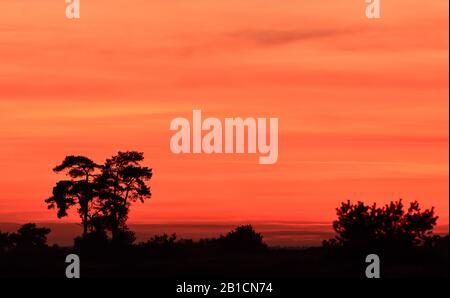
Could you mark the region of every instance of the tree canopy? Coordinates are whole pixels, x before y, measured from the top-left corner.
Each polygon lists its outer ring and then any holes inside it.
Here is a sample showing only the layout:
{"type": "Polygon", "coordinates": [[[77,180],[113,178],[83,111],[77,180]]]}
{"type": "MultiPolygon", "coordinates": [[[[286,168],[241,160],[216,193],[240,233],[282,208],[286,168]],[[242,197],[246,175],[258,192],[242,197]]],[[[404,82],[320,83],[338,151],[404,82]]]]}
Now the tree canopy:
{"type": "Polygon", "coordinates": [[[434,238],[432,231],[437,221],[438,217],[434,215],[434,208],[422,210],[417,201],[411,202],[406,210],[401,199],[378,208],[375,203],[369,206],[360,201],[353,205],[350,201],[342,203],[340,207],[336,209],[337,213],[338,219],[333,222],[333,227],[338,236],[325,244],[334,244],[346,247],[363,249],[366,248],[393,248],[397,249],[410,248],[414,246],[423,245],[434,238]]]}
{"type": "Polygon", "coordinates": [[[61,164],[52,169],[57,173],[64,172],[70,178],[56,182],[52,192],[52,196],[45,200],[49,209],[57,208],[57,217],[60,218],[68,215],[68,211],[71,207],[76,206],[83,225],[83,235],[82,239],[87,240],[89,232],[94,234],[88,239],[104,238],[107,231],[111,232],[113,242],[134,242],[134,234],[129,230],[126,224],[131,204],[137,201],[143,202],[151,197],[150,187],[146,184],[152,177],[152,169],[141,165],[144,160],[144,153],[135,151],[120,152],[108,159],[102,164],[98,164],[88,157],[71,155],[66,157],[61,164]]]}

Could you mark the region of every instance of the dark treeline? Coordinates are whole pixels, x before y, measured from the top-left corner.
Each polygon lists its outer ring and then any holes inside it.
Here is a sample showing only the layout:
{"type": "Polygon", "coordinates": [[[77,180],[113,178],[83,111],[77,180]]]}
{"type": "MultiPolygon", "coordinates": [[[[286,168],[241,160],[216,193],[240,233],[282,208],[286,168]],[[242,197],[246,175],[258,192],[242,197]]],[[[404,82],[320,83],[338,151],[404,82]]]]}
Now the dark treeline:
{"type": "Polygon", "coordinates": [[[47,237],[51,230],[31,224],[24,225],[15,233],[0,233],[0,276],[43,276],[64,277],[64,259],[68,254],[77,253],[82,261],[82,275],[88,277],[162,277],[213,278],[332,277],[364,277],[365,255],[377,253],[382,259],[382,277],[448,277],[448,236],[442,237],[431,234],[436,219],[432,210],[418,211],[418,204],[414,203],[405,213],[399,200],[374,211],[372,206],[368,207],[359,202],[354,205],[347,202],[337,209],[338,218],[333,224],[338,235],[333,239],[325,241],[322,247],[316,247],[292,249],[268,247],[264,242],[263,235],[255,231],[251,225],[244,225],[216,238],[203,239],[196,241],[189,239],[178,239],[176,235],[156,235],[146,241],[138,243],[131,242],[117,246],[111,239],[95,240],[86,245],[79,245],[80,238],[75,239],[74,247],[47,246],[47,237]],[[377,221],[393,210],[397,210],[395,220],[384,223],[377,221]]]}
{"type": "Polygon", "coordinates": [[[365,257],[369,254],[376,254],[381,257],[383,277],[413,277],[448,276],[448,236],[441,237],[432,233],[438,219],[433,208],[422,210],[417,202],[413,202],[406,208],[401,200],[382,206],[345,202],[336,209],[337,219],[332,223],[337,237],[324,241],[321,247],[291,249],[267,247],[262,234],[255,231],[251,225],[241,225],[228,233],[217,237],[195,241],[191,239],[178,239],[176,235],[157,235],[137,244],[134,234],[126,224],[132,202],[144,202],[152,196],[147,182],[152,178],[152,169],[141,165],[144,159],[143,153],[129,151],[119,153],[99,165],[85,156],[69,156],[59,165],[54,168],[55,172],[66,172],[68,179],[57,182],[50,197],[45,201],[49,209],[56,209],[58,217],[67,216],[69,208],[76,207],[83,227],[83,234],[74,239],[73,247],[48,246],[46,239],[51,230],[31,223],[23,225],[16,233],[0,233],[0,276],[45,276],[64,277],[65,257],[69,254],[76,253],[81,257],[83,277],[223,277],[228,278],[249,277],[253,278],[286,277],[364,277],[365,257]]]}
{"type": "MultiPolygon", "coordinates": [[[[268,247],[263,240],[263,236],[255,231],[251,225],[242,225],[231,231],[225,235],[221,235],[217,238],[205,238],[195,242],[191,239],[178,239],[175,233],[170,235],[166,234],[156,235],[144,242],[136,243],[131,242],[126,245],[116,246],[112,240],[107,239],[103,241],[90,242],[89,245],[77,246],[81,238],[76,238],[73,246],[70,250],[74,252],[95,255],[103,253],[115,253],[129,251],[142,251],[166,254],[175,253],[188,250],[213,250],[216,252],[245,253],[254,253],[267,251],[268,247]]],[[[47,243],[47,235],[52,231],[44,227],[38,227],[33,223],[28,223],[19,228],[17,233],[2,233],[0,230],[0,254],[5,255],[9,253],[23,252],[28,253],[37,250],[48,250],[69,249],[69,248],[60,247],[56,244],[50,247],[47,243]]]]}

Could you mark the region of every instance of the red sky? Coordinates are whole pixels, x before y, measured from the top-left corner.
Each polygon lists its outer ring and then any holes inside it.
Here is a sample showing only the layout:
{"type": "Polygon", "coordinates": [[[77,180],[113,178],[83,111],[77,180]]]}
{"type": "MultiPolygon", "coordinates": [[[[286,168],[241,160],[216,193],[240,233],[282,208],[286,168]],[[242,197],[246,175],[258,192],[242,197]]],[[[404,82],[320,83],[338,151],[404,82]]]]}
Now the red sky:
{"type": "MultiPolygon", "coordinates": [[[[253,220],[332,221],[339,202],[347,200],[384,203],[394,199],[418,200],[426,207],[435,206],[441,223],[448,224],[448,107],[448,1],[382,0],[382,20],[369,20],[364,15],[365,1],[247,0],[178,0],[174,1],[124,0],[81,0],[81,20],[67,20],[64,15],[65,1],[0,1],[0,221],[56,221],[55,211],[47,211],[44,201],[59,178],[50,170],[69,154],[87,155],[100,162],[120,150],[145,151],[146,163],[154,169],[152,183],[153,199],[132,207],[130,222],[236,221],[249,222],[253,220]],[[276,165],[260,165],[256,155],[175,155],[170,152],[170,121],[177,116],[191,117],[192,109],[201,109],[205,117],[279,117],[279,157],[276,165]]],[[[79,221],[75,215],[62,221],[79,221]]]]}

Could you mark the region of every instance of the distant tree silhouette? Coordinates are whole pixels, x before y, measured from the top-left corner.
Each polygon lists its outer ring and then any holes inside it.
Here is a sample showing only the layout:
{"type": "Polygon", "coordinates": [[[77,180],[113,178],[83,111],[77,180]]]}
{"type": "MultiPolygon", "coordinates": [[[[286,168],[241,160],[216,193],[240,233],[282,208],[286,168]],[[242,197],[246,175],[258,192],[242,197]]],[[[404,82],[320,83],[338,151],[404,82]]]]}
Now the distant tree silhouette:
{"type": "Polygon", "coordinates": [[[263,241],[263,236],[255,231],[251,225],[241,225],[224,236],[223,235],[219,238],[219,242],[228,250],[235,251],[248,252],[266,250],[267,246],[263,241]]]}
{"type": "Polygon", "coordinates": [[[175,233],[169,236],[168,234],[156,235],[150,239],[148,243],[152,245],[158,246],[165,245],[171,245],[176,242],[177,238],[176,234],[175,233]]]}
{"type": "Polygon", "coordinates": [[[167,251],[173,250],[178,243],[176,234],[169,235],[164,233],[164,234],[160,235],[156,235],[151,238],[146,242],[140,243],[140,246],[146,248],[167,251]]]}
{"type": "Polygon", "coordinates": [[[443,237],[439,237],[433,244],[434,248],[436,248],[437,252],[446,259],[447,264],[449,260],[449,236],[447,233],[447,235],[443,237]]]}
{"type": "Polygon", "coordinates": [[[94,229],[94,230],[90,232],[84,237],[76,237],[74,240],[74,249],[77,250],[86,250],[94,252],[97,251],[103,251],[109,245],[109,241],[108,236],[105,230],[99,229],[94,229]]]}
{"type": "Polygon", "coordinates": [[[127,219],[131,202],[139,201],[143,202],[151,197],[151,192],[149,186],[145,183],[150,180],[152,176],[152,169],[140,165],[144,158],[143,152],[130,151],[125,152],[118,152],[118,154],[107,160],[102,168],[102,172],[96,181],[99,188],[99,204],[97,208],[102,217],[111,231],[112,238],[112,242],[115,243],[122,241],[128,242],[134,239],[134,235],[128,231],[126,224],[127,219]]]}
{"type": "Polygon", "coordinates": [[[67,156],[62,163],[54,168],[54,172],[58,173],[63,171],[67,172],[67,175],[72,179],[59,181],[53,189],[53,196],[45,200],[49,209],[55,208],[59,211],[57,213],[58,219],[67,215],[67,210],[74,205],[78,205],[78,212],[81,218],[83,227],[83,238],[87,237],[89,223],[90,211],[91,210],[90,205],[94,198],[95,185],[94,180],[96,170],[101,167],[87,157],[81,156],[67,156]]]}
{"type": "Polygon", "coordinates": [[[115,236],[114,243],[117,247],[117,245],[125,247],[127,246],[131,246],[134,242],[136,239],[135,233],[133,231],[129,230],[128,226],[124,225],[118,231],[115,236]]]}
{"type": "Polygon", "coordinates": [[[62,163],[54,168],[55,173],[66,172],[70,179],[59,181],[53,189],[53,195],[45,200],[49,209],[56,208],[58,219],[68,215],[67,211],[73,206],[78,206],[78,212],[81,218],[83,227],[83,234],[82,239],[76,239],[78,246],[84,238],[91,246],[94,242],[103,243],[108,237],[106,231],[111,231],[112,242],[116,244],[121,243],[125,245],[131,244],[135,239],[134,233],[128,230],[126,223],[131,203],[138,201],[143,202],[151,197],[150,187],[145,183],[152,178],[152,169],[140,165],[144,158],[143,153],[134,151],[121,152],[106,161],[104,165],[99,165],[87,157],[83,156],[67,156],[62,163]],[[88,233],[94,234],[88,239],[88,233]]]}
{"type": "Polygon", "coordinates": [[[5,253],[9,251],[13,248],[13,244],[11,240],[10,234],[6,232],[7,233],[4,233],[0,231],[0,254],[5,253]]]}
{"type": "Polygon", "coordinates": [[[9,242],[9,246],[18,249],[28,249],[38,247],[43,247],[47,246],[47,236],[51,231],[50,229],[43,227],[39,228],[33,223],[27,223],[22,226],[18,229],[17,233],[13,233],[8,235],[4,235],[3,237],[8,236],[9,239],[3,240],[9,242]]]}
{"type": "Polygon", "coordinates": [[[374,204],[370,206],[366,205],[362,202],[358,202],[354,205],[349,201],[342,203],[340,207],[336,209],[338,218],[332,225],[338,236],[334,239],[324,242],[324,245],[336,245],[351,248],[360,249],[369,248],[373,249],[380,248],[397,249],[402,249],[424,244],[431,239],[435,238],[431,232],[436,224],[438,217],[434,215],[434,208],[421,210],[417,201],[411,203],[406,211],[401,200],[386,205],[380,208],[374,204]]]}
{"type": "Polygon", "coordinates": [[[225,235],[222,235],[218,238],[202,238],[197,241],[193,241],[192,239],[178,239],[176,234],[169,235],[165,233],[161,235],[156,235],[149,240],[138,244],[137,247],[144,251],[148,250],[150,251],[164,253],[171,253],[190,252],[195,251],[200,254],[207,253],[216,253],[220,254],[233,252],[233,254],[262,252],[268,249],[267,245],[263,241],[263,236],[255,231],[251,225],[242,225],[234,229],[225,235]]]}

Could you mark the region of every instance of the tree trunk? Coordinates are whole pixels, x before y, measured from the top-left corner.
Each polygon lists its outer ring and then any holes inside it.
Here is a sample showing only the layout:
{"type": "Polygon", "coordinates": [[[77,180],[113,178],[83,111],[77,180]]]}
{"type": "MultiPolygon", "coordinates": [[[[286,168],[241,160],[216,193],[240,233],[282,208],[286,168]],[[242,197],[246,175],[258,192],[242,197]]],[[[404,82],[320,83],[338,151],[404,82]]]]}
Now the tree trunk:
{"type": "Polygon", "coordinates": [[[83,239],[85,240],[87,236],[88,232],[88,217],[87,212],[85,212],[83,220],[83,239]]]}
{"type": "Polygon", "coordinates": [[[85,200],[86,198],[85,206],[83,206],[84,211],[83,220],[83,240],[86,240],[88,232],[88,220],[89,204],[89,200],[90,196],[89,191],[87,188],[89,184],[89,173],[90,172],[86,171],[86,176],[85,181],[86,185],[85,186],[86,188],[84,194],[85,192],[85,200]]]}
{"type": "Polygon", "coordinates": [[[112,216],[113,220],[111,224],[111,241],[114,245],[116,243],[119,230],[118,225],[117,215],[115,211],[112,216]]]}
{"type": "Polygon", "coordinates": [[[118,234],[118,226],[115,224],[113,224],[111,228],[112,236],[111,241],[114,245],[116,243],[118,234]]]}

